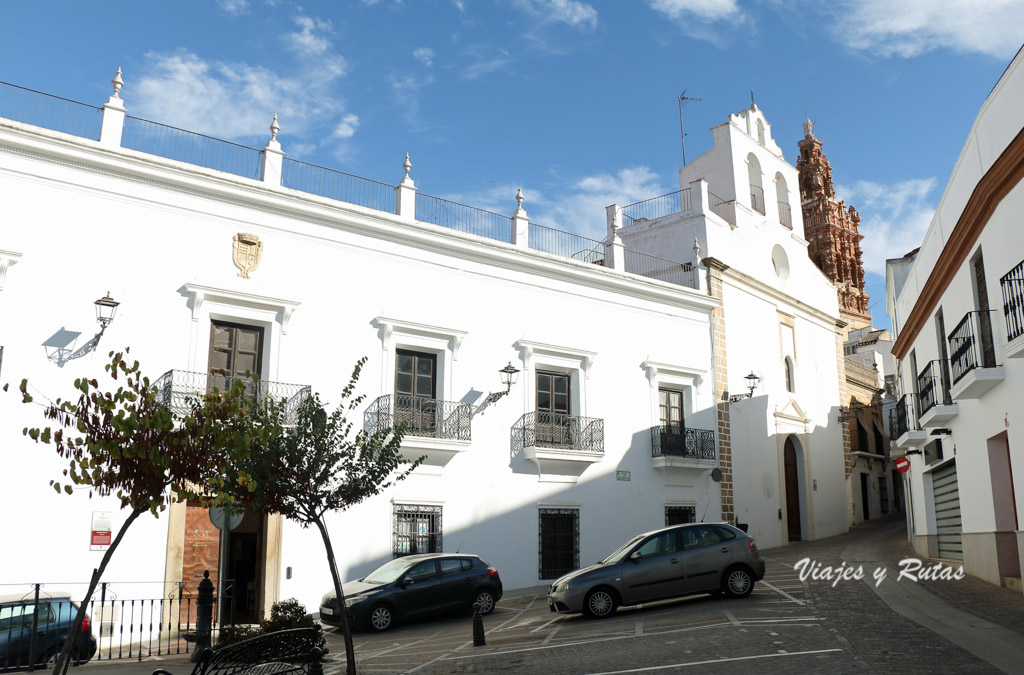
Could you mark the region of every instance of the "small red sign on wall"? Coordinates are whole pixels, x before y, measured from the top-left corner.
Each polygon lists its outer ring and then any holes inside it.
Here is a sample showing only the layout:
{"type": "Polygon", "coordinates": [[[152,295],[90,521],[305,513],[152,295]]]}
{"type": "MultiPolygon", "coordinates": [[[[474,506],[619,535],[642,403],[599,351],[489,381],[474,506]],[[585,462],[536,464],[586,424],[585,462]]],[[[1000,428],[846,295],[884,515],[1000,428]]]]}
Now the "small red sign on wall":
{"type": "Polygon", "coordinates": [[[90,544],[90,550],[104,550],[110,546],[112,538],[112,512],[93,512],[92,517],[90,544]]]}
{"type": "Polygon", "coordinates": [[[896,459],[894,464],[896,469],[901,473],[906,473],[910,468],[910,459],[904,456],[896,459]]]}

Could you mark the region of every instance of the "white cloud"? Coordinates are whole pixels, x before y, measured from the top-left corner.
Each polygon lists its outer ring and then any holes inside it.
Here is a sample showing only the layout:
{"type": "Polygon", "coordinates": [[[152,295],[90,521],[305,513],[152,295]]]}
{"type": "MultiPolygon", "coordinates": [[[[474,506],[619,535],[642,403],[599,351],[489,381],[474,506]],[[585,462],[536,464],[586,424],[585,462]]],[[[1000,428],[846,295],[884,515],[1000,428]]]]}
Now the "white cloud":
{"type": "Polygon", "coordinates": [[[421,62],[428,67],[433,66],[434,52],[432,49],[425,47],[418,47],[413,52],[413,57],[421,62]]]}
{"type": "Polygon", "coordinates": [[[348,113],[343,116],[340,123],[336,127],[333,136],[340,139],[347,139],[352,137],[359,125],[359,118],[354,114],[348,113]]]}
{"type": "Polygon", "coordinates": [[[217,4],[225,13],[236,16],[249,13],[250,9],[248,0],[217,0],[217,4]]]}
{"type": "Polygon", "coordinates": [[[899,3],[888,0],[843,0],[838,7],[839,15],[834,29],[842,41],[854,48],[876,52],[886,56],[912,57],[937,48],[946,48],[959,52],[980,52],[997,58],[1008,59],[1020,48],[1024,21],[1024,0],[903,0],[899,3]]]}
{"type": "Polygon", "coordinates": [[[419,78],[414,75],[402,76],[391,74],[389,78],[397,107],[402,111],[403,117],[412,129],[421,130],[426,127],[425,123],[419,117],[420,100],[420,91],[434,82],[434,78],[429,75],[423,78],[419,78]]]}
{"type": "Polygon", "coordinates": [[[893,185],[884,185],[868,181],[859,181],[851,186],[837,186],[837,194],[848,204],[857,208],[861,216],[860,233],[865,236],[861,243],[865,272],[885,275],[885,259],[899,257],[921,245],[934,214],[935,207],[928,198],[937,183],[935,178],[907,180],[893,185]]]}
{"type": "Polygon", "coordinates": [[[715,21],[732,17],[738,14],[737,0],[648,0],[650,7],[655,10],[662,13],[674,20],[698,19],[704,21],[715,21]]]}
{"type": "Polygon", "coordinates": [[[452,0],[453,4],[461,13],[465,13],[466,9],[465,2],[462,0],[452,0]]]}
{"type": "Polygon", "coordinates": [[[269,138],[269,126],[274,114],[278,113],[283,144],[288,140],[334,124],[343,111],[341,102],[333,95],[332,86],[340,73],[335,70],[319,71],[290,68],[283,76],[265,67],[241,62],[207,61],[188,51],[183,50],[172,53],[148,53],[140,75],[130,88],[126,86],[126,103],[133,114],[166,124],[220,138],[248,141],[269,138]]]}
{"type": "Polygon", "coordinates": [[[293,17],[293,21],[301,30],[297,32],[287,33],[285,37],[286,43],[292,50],[301,55],[308,56],[320,56],[326,53],[331,47],[330,35],[334,32],[331,21],[304,16],[293,17]]]}
{"type": "Polygon", "coordinates": [[[596,29],[598,22],[598,12],[592,5],[576,0],[513,0],[515,4],[546,23],[563,23],[573,28],[586,32],[596,29]]]}

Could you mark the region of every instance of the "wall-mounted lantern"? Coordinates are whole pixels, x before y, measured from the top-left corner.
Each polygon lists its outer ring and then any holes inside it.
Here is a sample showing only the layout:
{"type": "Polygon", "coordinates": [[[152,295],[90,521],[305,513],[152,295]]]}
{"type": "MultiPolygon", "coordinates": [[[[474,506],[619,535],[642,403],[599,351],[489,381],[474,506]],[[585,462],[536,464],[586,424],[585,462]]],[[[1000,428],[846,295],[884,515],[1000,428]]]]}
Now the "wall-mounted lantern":
{"type": "Polygon", "coordinates": [[[754,391],[762,379],[752,371],[748,375],[743,378],[746,380],[749,392],[745,394],[730,395],[729,401],[734,403],[744,399],[751,398],[754,391]]]}
{"type": "Polygon", "coordinates": [[[520,371],[509,362],[507,366],[498,371],[502,384],[506,385],[506,390],[488,394],[488,402],[493,403],[509,393],[512,386],[516,383],[518,374],[520,371]]]}
{"type": "Polygon", "coordinates": [[[98,343],[99,339],[104,333],[106,328],[114,319],[119,302],[115,301],[110,295],[109,290],[106,295],[94,302],[96,310],[96,317],[98,322],[101,326],[101,331],[95,336],[95,342],[98,343]]]}

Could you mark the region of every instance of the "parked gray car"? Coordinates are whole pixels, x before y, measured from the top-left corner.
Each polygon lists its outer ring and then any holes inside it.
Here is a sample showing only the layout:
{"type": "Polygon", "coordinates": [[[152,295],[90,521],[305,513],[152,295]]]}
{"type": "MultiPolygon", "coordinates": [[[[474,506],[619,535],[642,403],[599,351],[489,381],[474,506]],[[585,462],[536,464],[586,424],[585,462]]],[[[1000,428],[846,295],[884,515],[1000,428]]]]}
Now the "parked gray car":
{"type": "Polygon", "coordinates": [[[755,583],[765,576],[765,563],[760,557],[754,540],[743,531],[727,524],[692,523],[670,527],[636,536],[598,564],[576,570],[556,580],[547,593],[550,611],[566,613],[585,613],[598,618],[610,616],[621,605],[631,605],[697,594],[723,592],[732,597],[741,598],[750,594],[755,583]]]}

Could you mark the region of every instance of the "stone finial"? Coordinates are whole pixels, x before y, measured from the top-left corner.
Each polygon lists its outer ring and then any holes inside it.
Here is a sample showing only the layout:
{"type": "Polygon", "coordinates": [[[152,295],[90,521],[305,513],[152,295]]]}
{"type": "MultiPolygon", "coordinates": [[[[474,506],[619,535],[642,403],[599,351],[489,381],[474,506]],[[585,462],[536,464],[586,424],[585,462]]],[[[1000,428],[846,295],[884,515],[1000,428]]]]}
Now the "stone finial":
{"type": "Polygon", "coordinates": [[[405,158],[403,165],[402,164],[407,179],[410,171],[412,167],[409,154],[407,151],[405,158]]]}
{"type": "Polygon", "coordinates": [[[271,124],[269,128],[271,132],[271,140],[276,142],[280,128],[277,115],[275,113],[271,124]]]}
{"type": "Polygon", "coordinates": [[[701,248],[699,244],[699,241],[695,238],[694,244],[692,249],[695,255],[695,262],[699,264],[701,260],[701,248]]]}
{"type": "Polygon", "coordinates": [[[515,200],[517,201],[517,205],[518,209],[522,209],[522,205],[524,200],[524,196],[521,188],[517,188],[517,194],[515,200]]]}
{"type": "Polygon", "coordinates": [[[119,98],[119,93],[122,88],[124,84],[122,77],[122,72],[120,67],[118,67],[115,77],[111,82],[113,86],[114,91],[113,98],[119,98]]]}
{"type": "Polygon", "coordinates": [[[805,132],[805,137],[813,137],[812,129],[813,131],[813,122],[807,116],[805,123],[802,125],[805,132]]]}

